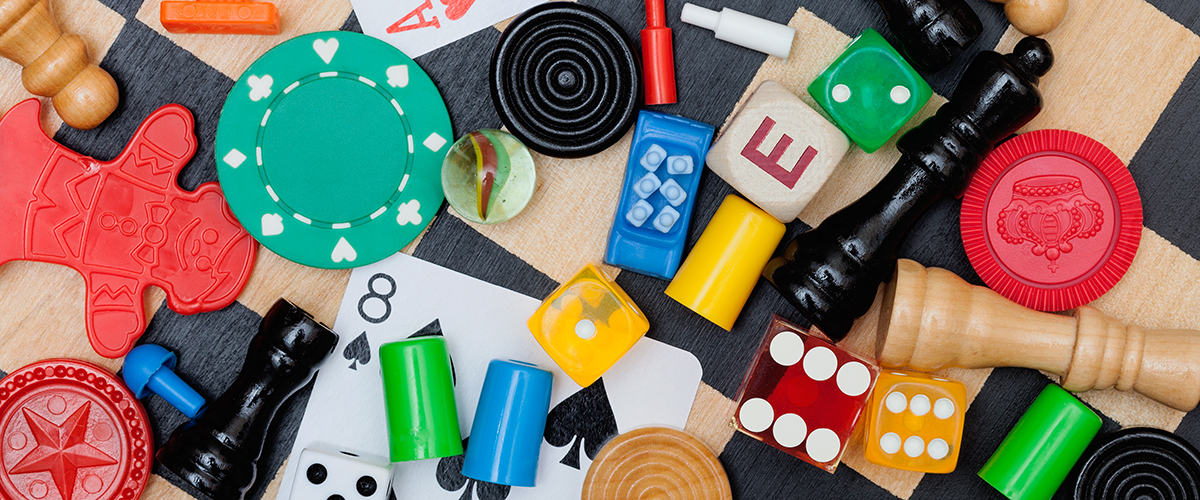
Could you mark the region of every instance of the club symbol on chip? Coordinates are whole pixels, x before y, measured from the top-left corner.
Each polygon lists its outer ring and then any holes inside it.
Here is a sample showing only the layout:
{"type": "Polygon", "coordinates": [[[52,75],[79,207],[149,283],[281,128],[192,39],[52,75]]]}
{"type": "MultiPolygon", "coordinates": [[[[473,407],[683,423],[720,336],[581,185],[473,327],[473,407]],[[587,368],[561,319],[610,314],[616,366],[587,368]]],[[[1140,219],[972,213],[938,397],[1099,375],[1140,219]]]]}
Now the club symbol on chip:
{"type": "Polygon", "coordinates": [[[394,87],[402,88],[407,86],[409,82],[409,74],[407,65],[395,65],[397,66],[392,66],[387,69],[388,84],[394,87]]]}
{"type": "Polygon", "coordinates": [[[262,233],[263,236],[274,236],[282,233],[284,229],[282,222],[282,216],[278,214],[273,213],[271,214],[264,214],[261,219],[262,233]]]}
{"type": "Polygon", "coordinates": [[[335,246],[332,252],[331,257],[334,263],[339,263],[343,261],[352,262],[357,258],[357,252],[343,236],[335,246]]]}
{"type": "Polygon", "coordinates": [[[339,47],[339,41],[335,38],[331,38],[327,40],[316,39],[313,43],[313,49],[322,60],[327,64],[331,62],[339,47]]]}
{"type": "Polygon", "coordinates": [[[402,226],[410,223],[416,225],[421,223],[423,219],[419,212],[420,208],[420,202],[414,199],[404,203],[398,208],[397,223],[402,226]]]}
{"type": "Polygon", "coordinates": [[[248,78],[247,82],[251,89],[249,93],[250,99],[256,102],[270,96],[272,92],[273,79],[269,74],[262,77],[252,75],[248,78]]]}
{"type": "Polygon", "coordinates": [[[1008,244],[1019,245],[1027,240],[1034,243],[1030,251],[1034,256],[1043,256],[1050,261],[1048,268],[1053,273],[1060,267],[1057,263],[1062,254],[1071,252],[1074,248],[1070,240],[1077,238],[1088,239],[1099,233],[1104,224],[1103,211],[1097,202],[1088,198],[1083,191],[1081,181],[1077,177],[1061,175],[1046,175],[1027,178],[1013,184],[1012,201],[998,214],[997,231],[1008,244]]]}

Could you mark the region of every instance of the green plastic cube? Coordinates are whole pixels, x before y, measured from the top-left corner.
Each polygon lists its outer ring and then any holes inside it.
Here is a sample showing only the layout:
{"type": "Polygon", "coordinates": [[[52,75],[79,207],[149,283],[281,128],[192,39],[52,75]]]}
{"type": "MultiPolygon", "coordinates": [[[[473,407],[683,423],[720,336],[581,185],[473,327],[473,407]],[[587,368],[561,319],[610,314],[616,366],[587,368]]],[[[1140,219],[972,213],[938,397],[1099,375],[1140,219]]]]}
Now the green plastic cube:
{"type": "Polygon", "coordinates": [[[816,101],[830,116],[838,127],[867,153],[873,153],[883,145],[928,102],[932,95],[931,87],[877,31],[868,28],[820,75],[808,86],[808,91],[816,101]]]}

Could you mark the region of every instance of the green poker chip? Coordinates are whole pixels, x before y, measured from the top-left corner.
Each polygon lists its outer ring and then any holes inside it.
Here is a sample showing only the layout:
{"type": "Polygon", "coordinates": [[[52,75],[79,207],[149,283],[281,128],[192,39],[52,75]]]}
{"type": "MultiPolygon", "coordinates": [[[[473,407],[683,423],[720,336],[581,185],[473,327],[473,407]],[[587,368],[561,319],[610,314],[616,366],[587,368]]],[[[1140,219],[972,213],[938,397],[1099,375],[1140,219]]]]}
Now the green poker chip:
{"type": "Polygon", "coordinates": [[[268,249],[291,261],[318,268],[348,268],[371,264],[392,255],[416,238],[432,219],[442,203],[441,166],[453,138],[446,106],[433,81],[409,56],[380,40],[354,32],[332,31],[299,36],[280,45],[260,57],[243,74],[224,103],[218,126],[215,151],[219,180],[232,211],[250,233],[268,249]]]}

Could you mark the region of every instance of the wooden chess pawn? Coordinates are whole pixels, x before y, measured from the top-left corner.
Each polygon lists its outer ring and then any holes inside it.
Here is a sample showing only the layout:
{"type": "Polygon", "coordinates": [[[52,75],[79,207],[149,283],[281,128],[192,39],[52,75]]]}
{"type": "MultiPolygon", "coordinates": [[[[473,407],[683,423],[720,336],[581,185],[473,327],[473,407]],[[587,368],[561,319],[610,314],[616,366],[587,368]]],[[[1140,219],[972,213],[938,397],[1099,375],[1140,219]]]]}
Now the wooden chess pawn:
{"type": "Polygon", "coordinates": [[[996,3],[1005,4],[1005,13],[1011,24],[1018,30],[1026,35],[1039,36],[1046,34],[1058,27],[1066,17],[1069,7],[1069,0],[989,0],[996,3]]]}
{"type": "Polygon", "coordinates": [[[108,73],[89,61],[86,44],[78,35],[61,33],[46,0],[0,0],[0,55],[23,66],[22,81],[26,89],[34,94],[52,98],[53,106],[65,123],[77,129],[91,129],[103,122],[115,109],[119,100],[117,85],[108,73]]]}
{"type": "Polygon", "coordinates": [[[983,28],[981,20],[964,0],[876,0],[884,11],[893,34],[898,38],[907,58],[917,69],[929,73],[937,72],[949,65],[960,53],[981,35],[983,28]]]}
{"type": "Polygon", "coordinates": [[[976,170],[997,143],[1030,121],[1042,109],[1042,99],[1036,85],[1053,64],[1053,55],[1047,42],[1030,36],[1017,43],[1012,54],[1002,55],[988,50],[976,55],[949,101],[936,114],[902,136],[896,144],[903,156],[890,172],[863,197],[829,217],[816,228],[797,237],[763,270],[763,274],[800,313],[836,342],[844,338],[857,318],[863,315],[873,303],[880,284],[892,275],[896,260],[896,250],[910,227],[925,210],[944,195],[962,196],[976,170]]]}
{"type": "Polygon", "coordinates": [[[1147,330],[1123,323],[1087,305],[1063,315],[1041,312],[1020,306],[988,288],[968,284],[952,272],[936,268],[926,269],[914,261],[901,259],[884,297],[876,344],[877,355],[882,366],[934,370],[952,366],[967,368],[1002,367],[1027,367],[1062,375],[1062,387],[1075,392],[1112,388],[1135,391],[1182,411],[1191,411],[1200,399],[1200,330],[1147,330]]]}
{"type": "Polygon", "coordinates": [[[282,403],[305,384],[315,372],[317,367],[338,343],[338,336],[298,307],[280,298],[263,318],[257,335],[252,339],[242,368],[232,385],[196,419],[177,428],[155,456],[163,466],[197,489],[214,499],[240,499],[255,482],[256,463],[262,453],[270,424],[282,403]]]}

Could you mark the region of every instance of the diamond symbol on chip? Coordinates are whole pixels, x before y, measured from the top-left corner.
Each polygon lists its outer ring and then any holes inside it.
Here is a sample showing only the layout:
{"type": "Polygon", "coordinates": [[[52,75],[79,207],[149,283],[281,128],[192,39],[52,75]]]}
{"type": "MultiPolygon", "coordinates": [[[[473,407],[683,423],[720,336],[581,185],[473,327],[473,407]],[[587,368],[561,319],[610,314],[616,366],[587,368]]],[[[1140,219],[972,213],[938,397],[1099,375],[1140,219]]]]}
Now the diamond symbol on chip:
{"type": "Polygon", "coordinates": [[[313,42],[313,49],[322,60],[327,64],[331,62],[339,47],[339,41],[335,38],[331,38],[327,40],[322,40],[318,39],[313,42]]]}
{"type": "Polygon", "coordinates": [[[237,149],[231,149],[229,153],[223,158],[223,161],[233,168],[237,168],[244,162],[247,157],[237,149]]]}
{"type": "Polygon", "coordinates": [[[446,144],[447,140],[436,133],[432,133],[422,142],[426,147],[432,151],[437,152],[446,144]]]}
{"type": "Polygon", "coordinates": [[[402,226],[412,223],[410,224],[419,225],[422,221],[422,217],[419,212],[420,206],[420,202],[414,199],[404,203],[398,208],[397,223],[402,226]]]}
{"type": "Polygon", "coordinates": [[[273,79],[269,74],[262,77],[252,75],[248,78],[247,82],[251,89],[249,93],[250,99],[256,102],[270,96],[272,92],[273,79]]]}
{"type": "Polygon", "coordinates": [[[407,65],[399,65],[395,66],[392,66],[387,69],[388,84],[394,87],[402,88],[407,86],[409,82],[409,71],[407,65]]]}
{"type": "Polygon", "coordinates": [[[339,263],[345,260],[352,263],[357,257],[357,252],[344,237],[341,237],[332,252],[331,256],[333,263],[339,263]]]}
{"type": "Polygon", "coordinates": [[[283,232],[284,228],[282,224],[282,216],[273,212],[272,214],[264,214],[261,219],[262,233],[263,236],[272,236],[280,234],[283,232]]]}

